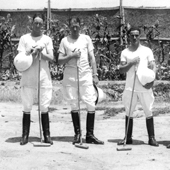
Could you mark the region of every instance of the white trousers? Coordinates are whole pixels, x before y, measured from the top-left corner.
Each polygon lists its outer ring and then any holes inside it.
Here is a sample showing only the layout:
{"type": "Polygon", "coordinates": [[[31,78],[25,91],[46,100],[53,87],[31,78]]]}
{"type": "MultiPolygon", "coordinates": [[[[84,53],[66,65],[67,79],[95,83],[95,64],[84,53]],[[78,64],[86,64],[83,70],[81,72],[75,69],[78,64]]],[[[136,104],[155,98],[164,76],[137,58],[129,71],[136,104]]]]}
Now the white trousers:
{"type": "MultiPolygon", "coordinates": [[[[91,112],[95,111],[95,102],[96,98],[94,86],[92,85],[88,85],[90,86],[81,86],[80,89],[80,100],[84,102],[86,105],[87,111],[91,112]]],[[[65,100],[68,101],[71,106],[71,110],[76,110],[80,109],[78,107],[78,102],[81,102],[79,101],[78,100],[78,89],[74,87],[70,86],[63,86],[62,91],[63,91],[63,95],[65,100]]]]}
{"type": "MultiPolygon", "coordinates": [[[[145,113],[146,118],[151,117],[153,115],[152,112],[153,105],[154,101],[154,96],[152,91],[148,91],[150,92],[134,92],[133,97],[133,98],[131,106],[131,110],[130,117],[133,117],[133,113],[137,104],[138,99],[140,103],[141,104],[143,109],[145,113]]],[[[130,103],[131,99],[132,91],[126,90],[123,93],[122,100],[125,107],[127,117],[128,115],[129,117],[129,111],[130,103]]]]}
{"type": "MultiPolygon", "coordinates": [[[[26,112],[31,112],[33,104],[34,104],[35,99],[39,100],[38,99],[38,91],[36,89],[24,87],[21,87],[21,96],[23,107],[23,111],[26,112]]],[[[52,98],[52,88],[41,88],[40,91],[40,111],[43,112],[47,112],[52,98]]]]}

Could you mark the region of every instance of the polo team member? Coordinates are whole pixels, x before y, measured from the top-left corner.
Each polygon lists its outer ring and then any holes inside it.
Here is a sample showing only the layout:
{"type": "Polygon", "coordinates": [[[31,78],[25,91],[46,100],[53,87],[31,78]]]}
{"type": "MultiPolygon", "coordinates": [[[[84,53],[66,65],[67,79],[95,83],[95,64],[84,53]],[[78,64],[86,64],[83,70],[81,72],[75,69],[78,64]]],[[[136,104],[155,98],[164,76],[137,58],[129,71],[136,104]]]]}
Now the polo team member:
{"type": "MultiPolygon", "coordinates": [[[[133,27],[129,30],[128,35],[130,42],[130,46],[122,51],[121,56],[121,62],[119,70],[123,73],[126,73],[126,83],[124,92],[122,97],[123,103],[125,107],[126,112],[126,116],[125,125],[127,126],[128,119],[130,119],[127,133],[127,137],[126,144],[132,144],[133,142],[132,138],[133,122],[133,112],[136,106],[138,98],[142,106],[146,116],[146,123],[149,139],[148,144],[154,146],[158,146],[158,144],[155,139],[154,128],[154,123],[152,111],[152,107],[154,102],[154,97],[152,89],[152,87],[154,83],[154,78],[150,77],[152,78],[151,82],[145,83],[147,84],[142,84],[144,81],[140,75],[138,76],[136,77],[134,91],[133,99],[132,101],[130,117],[129,116],[130,99],[131,97],[134,80],[135,69],[142,67],[143,71],[139,73],[144,72],[146,75],[142,75],[146,77],[149,72],[145,72],[145,71],[145,68],[148,69],[148,67],[152,69],[151,72],[156,73],[156,68],[153,53],[149,48],[144,46],[140,44],[140,29],[137,27],[133,27]],[[139,77],[143,81],[139,82],[139,77]]],[[[125,140],[125,139],[117,143],[120,145],[124,144],[125,140]]]]}
{"type": "Polygon", "coordinates": [[[20,84],[21,86],[21,96],[23,105],[23,109],[22,132],[22,137],[20,143],[20,145],[24,145],[29,142],[28,141],[29,134],[30,128],[30,112],[31,112],[34,99],[35,95],[37,95],[38,79],[38,68],[39,60],[37,56],[38,53],[41,52],[42,59],[41,62],[40,75],[41,97],[40,104],[41,118],[44,138],[44,142],[47,143],[53,143],[50,137],[49,119],[48,108],[50,104],[50,102],[52,98],[52,83],[49,68],[49,61],[53,61],[53,46],[51,38],[47,36],[42,33],[43,23],[43,17],[39,15],[35,14],[33,18],[32,25],[32,29],[31,33],[26,34],[21,37],[19,42],[18,49],[17,49],[19,53],[23,52],[27,54],[28,56],[32,51],[33,62],[31,66],[25,71],[22,72],[22,76],[20,84]]]}
{"type": "Polygon", "coordinates": [[[95,102],[96,98],[95,94],[95,90],[93,86],[93,82],[97,84],[99,80],[98,81],[96,65],[93,49],[94,49],[91,38],[86,35],[80,34],[80,18],[71,18],[69,21],[69,26],[71,33],[70,35],[62,39],[59,49],[59,56],[58,60],[59,64],[65,64],[64,76],[63,81],[63,89],[64,95],[71,105],[71,113],[75,134],[73,144],[80,142],[80,126],[78,110],[79,110],[78,106],[77,83],[78,79],[77,74],[77,67],[78,65],[79,73],[80,95],[81,100],[86,104],[87,112],[87,118],[86,131],[87,129],[86,138],[86,143],[103,144],[105,143],[96,138],[93,133],[94,129],[95,113],[95,102]],[[90,60],[90,65],[89,63],[90,60]]]}

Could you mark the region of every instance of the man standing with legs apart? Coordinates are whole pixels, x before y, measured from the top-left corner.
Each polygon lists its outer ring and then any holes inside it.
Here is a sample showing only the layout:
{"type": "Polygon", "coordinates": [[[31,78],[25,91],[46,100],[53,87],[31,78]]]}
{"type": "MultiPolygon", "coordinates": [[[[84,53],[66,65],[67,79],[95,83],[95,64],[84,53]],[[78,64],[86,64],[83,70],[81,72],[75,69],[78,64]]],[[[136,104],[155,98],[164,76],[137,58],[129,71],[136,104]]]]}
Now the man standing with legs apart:
{"type": "Polygon", "coordinates": [[[63,81],[63,94],[65,98],[71,105],[71,113],[75,134],[73,144],[80,143],[80,126],[79,117],[78,110],[79,112],[78,104],[77,99],[78,101],[77,89],[78,91],[77,84],[78,79],[77,76],[77,67],[78,65],[79,73],[80,97],[82,101],[86,104],[87,110],[87,122],[86,127],[87,131],[86,136],[86,143],[103,144],[105,143],[99,140],[95,137],[93,133],[94,129],[95,113],[95,90],[93,86],[93,82],[97,84],[98,82],[97,72],[95,59],[93,50],[94,48],[90,37],[86,35],[80,34],[80,18],[71,18],[69,21],[69,27],[72,34],[62,39],[59,49],[59,53],[58,64],[65,64],[64,76],[63,81]],[[90,65],[88,64],[90,60],[90,65]]]}
{"type": "MultiPolygon", "coordinates": [[[[132,144],[133,142],[132,138],[133,122],[133,112],[136,106],[138,98],[142,106],[146,116],[146,125],[149,139],[148,144],[152,146],[159,146],[155,139],[154,128],[154,123],[152,111],[152,107],[154,102],[154,97],[152,89],[154,82],[156,71],[155,61],[154,59],[153,52],[149,48],[144,46],[140,44],[140,29],[137,27],[131,27],[131,28],[128,32],[128,37],[130,41],[130,43],[129,47],[122,51],[121,56],[121,63],[119,67],[120,72],[122,73],[126,73],[126,83],[124,92],[122,97],[123,103],[125,107],[126,112],[125,127],[125,131],[127,131],[126,145],[127,144],[132,144]],[[130,99],[132,92],[132,87],[135,80],[135,84],[133,97],[131,105],[131,111],[129,115],[130,99]],[[136,78],[134,81],[134,77],[136,73],[137,74],[136,78]],[[129,123],[128,130],[127,129],[128,119],[129,123]]],[[[118,142],[118,145],[123,145],[125,141],[125,139],[118,142]]]]}
{"type": "Polygon", "coordinates": [[[51,38],[43,34],[42,30],[43,26],[43,16],[36,14],[35,14],[33,18],[32,25],[32,32],[24,35],[20,38],[19,44],[17,49],[19,53],[23,53],[27,55],[33,54],[32,55],[33,59],[32,65],[26,70],[22,72],[22,76],[20,84],[21,86],[21,95],[23,106],[23,118],[22,127],[23,129],[22,136],[20,144],[24,145],[29,142],[28,141],[29,134],[30,128],[30,112],[31,112],[34,99],[35,95],[37,95],[38,79],[38,70],[39,58],[38,54],[41,53],[41,57],[40,80],[40,85],[41,89],[40,98],[41,98],[40,102],[40,106],[42,126],[44,138],[44,142],[52,144],[53,143],[50,137],[49,119],[48,108],[50,104],[50,102],[52,98],[52,84],[51,77],[49,69],[49,61],[53,61],[53,46],[51,38]]]}

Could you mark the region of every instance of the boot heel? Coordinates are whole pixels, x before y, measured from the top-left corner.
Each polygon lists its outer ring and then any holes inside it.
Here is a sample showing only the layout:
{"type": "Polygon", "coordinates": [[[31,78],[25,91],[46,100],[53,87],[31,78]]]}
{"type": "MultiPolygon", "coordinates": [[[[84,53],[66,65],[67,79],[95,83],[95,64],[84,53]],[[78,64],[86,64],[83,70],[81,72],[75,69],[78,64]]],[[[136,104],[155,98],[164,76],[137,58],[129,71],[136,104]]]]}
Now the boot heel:
{"type": "Polygon", "coordinates": [[[153,137],[151,137],[148,142],[149,145],[154,146],[159,146],[159,144],[157,143],[155,138],[153,137]]]}
{"type": "Polygon", "coordinates": [[[73,146],[75,143],[80,143],[80,134],[75,134],[73,142],[73,146]]]}

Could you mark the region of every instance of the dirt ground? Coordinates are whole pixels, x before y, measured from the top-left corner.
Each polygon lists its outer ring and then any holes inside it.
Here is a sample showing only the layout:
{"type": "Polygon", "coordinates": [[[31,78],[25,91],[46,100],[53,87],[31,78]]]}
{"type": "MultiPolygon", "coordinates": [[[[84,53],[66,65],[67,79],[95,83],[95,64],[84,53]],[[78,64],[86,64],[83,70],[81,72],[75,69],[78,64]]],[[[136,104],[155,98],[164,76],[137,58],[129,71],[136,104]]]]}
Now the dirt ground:
{"type": "MultiPolygon", "coordinates": [[[[0,170],[126,170],[170,170],[170,149],[166,149],[166,145],[170,143],[170,113],[157,115],[154,120],[155,122],[155,128],[156,138],[159,143],[159,147],[152,147],[147,144],[148,140],[147,132],[146,128],[145,117],[142,110],[138,108],[135,113],[133,137],[134,141],[134,144],[125,146],[133,149],[130,151],[117,151],[117,148],[122,148],[122,146],[117,146],[117,142],[124,137],[124,113],[119,113],[112,117],[104,115],[104,111],[99,110],[96,112],[95,131],[95,135],[100,139],[104,140],[105,144],[101,146],[98,145],[88,144],[89,149],[82,149],[75,147],[72,143],[74,133],[70,113],[69,115],[70,108],[66,105],[54,106],[50,106],[51,134],[54,144],[50,147],[34,147],[32,142],[39,141],[39,134],[38,117],[37,106],[33,107],[31,120],[32,120],[30,132],[29,143],[21,147],[19,143],[21,134],[22,105],[14,103],[0,103],[0,170]]],[[[85,123],[86,113],[84,109],[82,112],[82,122],[83,138],[85,138],[85,123]]],[[[111,106],[114,107],[122,107],[121,103],[116,103],[111,106]]]]}

